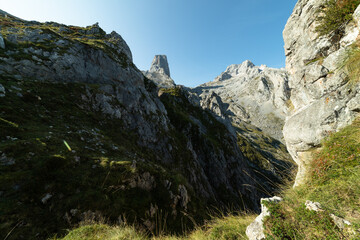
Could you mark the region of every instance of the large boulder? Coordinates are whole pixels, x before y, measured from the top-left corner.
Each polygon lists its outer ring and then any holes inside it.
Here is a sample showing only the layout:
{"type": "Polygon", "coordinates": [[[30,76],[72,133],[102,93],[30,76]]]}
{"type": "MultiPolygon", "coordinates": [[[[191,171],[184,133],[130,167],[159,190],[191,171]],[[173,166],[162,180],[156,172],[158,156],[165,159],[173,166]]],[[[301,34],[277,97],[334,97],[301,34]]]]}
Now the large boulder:
{"type": "Polygon", "coordinates": [[[246,230],[246,234],[249,239],[250,240],[261,240],[265,239],[264,228],[263,224],[265,217],[267,217],[271,215],[268,209],[265,205],[264,203],[267,202],[278,203],[284,200],[280,197],[275,196],[271,198],[262,198],[261,201],[261,214],[257,216],[255,220],[248,226],[246,230]]]}

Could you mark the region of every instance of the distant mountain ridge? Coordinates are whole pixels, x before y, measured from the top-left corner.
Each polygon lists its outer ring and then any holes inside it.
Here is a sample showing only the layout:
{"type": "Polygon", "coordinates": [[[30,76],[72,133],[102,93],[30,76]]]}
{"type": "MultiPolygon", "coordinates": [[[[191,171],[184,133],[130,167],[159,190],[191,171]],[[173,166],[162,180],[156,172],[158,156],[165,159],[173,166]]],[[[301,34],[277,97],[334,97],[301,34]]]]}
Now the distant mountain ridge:
{"type": "Polygon", "coordinates": [[[213,81],[201,85],[193,89],[201,98],[205,98],[213,92],[220,96],[223,102],[228,104],[228,110],[233,113],[231,117],[232,121],[238,124],[242,122],[249,123],[261,129],[269,135],[280,141],[283,141],[282,129],[287,114],[289,110],[288,102],[290,95],[290,89],[288,85],[288,80],[289,76],[285,69],[277,69],[269,68],[264,65],[260,66],[255,66],[251,61],[247,60],[240,64],[235,64],[231,65],[213,81]]]}

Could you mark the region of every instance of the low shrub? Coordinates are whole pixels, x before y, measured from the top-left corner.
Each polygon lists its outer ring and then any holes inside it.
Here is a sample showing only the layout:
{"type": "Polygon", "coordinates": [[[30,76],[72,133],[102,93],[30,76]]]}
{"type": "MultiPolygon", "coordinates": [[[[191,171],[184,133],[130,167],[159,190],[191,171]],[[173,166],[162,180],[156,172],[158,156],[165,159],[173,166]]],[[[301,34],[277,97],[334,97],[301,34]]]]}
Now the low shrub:
{"type": "Polygon", "coordinates": [[[318,19],[320,22],[319,26],[316,29],[320,36],[322,35],[326,35],[331,33],[340,34],[344,31],[345,25],[352,19],[352,15],[357,7],[360,3],[360,0],[329,0],[325,2],[324,7],[320,11],[318,19]]]}

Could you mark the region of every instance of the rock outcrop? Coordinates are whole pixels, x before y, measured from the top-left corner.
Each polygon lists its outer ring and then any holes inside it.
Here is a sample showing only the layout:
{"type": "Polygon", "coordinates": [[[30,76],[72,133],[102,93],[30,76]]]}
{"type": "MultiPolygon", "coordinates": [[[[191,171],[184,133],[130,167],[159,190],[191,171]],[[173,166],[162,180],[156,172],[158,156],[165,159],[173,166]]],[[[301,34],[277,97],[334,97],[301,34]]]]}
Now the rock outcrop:
{"type": "Polygon", "coordinates": [[[237,64],[231,65],[212,82],[203,84],[192,90],[199,95],[201,99],[207,99],[214,91],[228,107],[224,110],[232,113],[230,117],[233,123],[238,124],[245,122],[253,125],[259,128],[267,134],[280,141],[283,141],[282,129],[284,124],[285,118],[288,112],[288,102],[290,95],[290,90],[288,86],[288,73],[283,69],[277,69],[269,68],[263,65],[259,67],[247,60],[241,64],[237,64]]]}
{"type": "Polygon", "coordinates": [[[246,230],[246,234],[249,239],[250,240],[261,240],[265,239],[264,228],[263,224],[265,217],[270,216],[271,214],[268,209],[265,205],[266,202],[268,202],[276,204],[282,201],[283,199],[279,197],[275,196],[271,198],[269,198],[261,199],[261,214],[257,216],[255,220],[248,226],[246,230]]]}
{"type": "Polygon", "coordinates": [[[4,87],[2,87],[4,86],[0,84],[0,97],[5,97],[6,93],[6,91],[4,87]]]}
{"type": "Polygon", "coordinates": [[[84,29],[78,28],[66,28],[60,24],[52,23],[47,23],[43,25],[39,23],[30,23],[21,21],[16,23],[25,28],[14,27],[2,28],[2,34],[5,39],[11,43],[6,49],[4,56],[1,56],[0,74],[4,76],[18,76],[20,81],[22,76],[39,81],[48,80],[59,82],[79,82],[108,84],[110,83],[114,84],[127,79],[133,81],[134,86],[138,86],[142,84],[143,78],[141,74],[136,68],[132,66],[131,52],[123,39],[116,33],[106,34],[96,25],[88,27],[84,29]],[[74,41],[76,34],[85,36],[74,41]],[[105,53],[104,49],[110,51],[105,53]]]}
{"type": "MultiPolygon", "coordinates": [[[[350,222],[331,213],[329,215],[332,219],[335,224],[339,229],[343,229],[347,227],[352,225],[350,222]]],[[[319,202],[313,202],[309,200],[306,200],[305,205],[306,209],[310,211],[320,212],[324,212],[326,210],[324,210],[319,202]]]]}
{"type": "Polygon", "coordinates": [[[160,88],[171,88],[176,86],[173,79],[171,79],[170,75],[170,71],[166,55],[156,55],[154,58],[149,71],[143,71],[144,76],[151,80],[160,88]]]}
{"type": "Polygon", "coordinates": [[[167,56],[165,55],[156,55],[153,60],[151,65],[150,70],[152,72],[156,72],[164,74],[170,77],[170,71],[168,63],[167,56]]]}
{"type": "Polygon", "coordinates": [[[347,24],[344,34],[340,36],[329,35],[319,36],[315,29],[318,24],[319,10],[324,2],[320,0],[300,0],[296,5],[292,14],[287,23],[283,33],[285,42],[286,68],[290,75],[289,84],[291,95],[289,103],[293,108],[286,120],[283,132],[287,147],[293,158],[298,163],[299,169],[295,186],[301,183],[306,172],[307,156],[306,152],[310,149],[319,146],[322,139],[332,133],[351,123],[360,110],[360,88],[358,82],[350,82],[349,73],[343,65],[352,48],[351,44],[355,42],[359,34],[360,7],[357,8],[353,16],[354,20],[347,24]]]}

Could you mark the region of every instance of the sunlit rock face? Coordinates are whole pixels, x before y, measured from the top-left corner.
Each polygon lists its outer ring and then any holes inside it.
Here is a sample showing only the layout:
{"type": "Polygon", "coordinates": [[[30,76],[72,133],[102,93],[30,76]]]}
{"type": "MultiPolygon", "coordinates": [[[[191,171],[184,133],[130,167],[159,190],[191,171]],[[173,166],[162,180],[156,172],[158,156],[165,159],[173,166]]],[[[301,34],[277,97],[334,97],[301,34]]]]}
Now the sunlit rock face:
{"type": "Polygon", "coordinates": [[[287,147],[290,153],[299,166],[299,170],[295,185],[301,184],[306,171],[307,156],[304,152],[320,145],[321,140],[329,134],[351,123],[360,110],[360,89],[358,83],[350,84],[348,74],[341,66],[344,62],[351,47],[351,44],[355,42],[359,34],[358,23],[360,19],[360,8],[358,7],[353,16],[353,20],[346,25],[344,35],[337,38],[332,34],[319,37],[315,30],[318,23],[317,18],[324,1],[320,0],[300,0],[296,5],[293,12],[286,25],[283,34],[285,44],[286,64],[286,70],[290,73],[289,84],[291,95],[289,103],[292,107],[291,115],[286,119],[283,132],[287,147]]]}
{"type": "Polygon", "coordinates": [[[146,77],[154,82],[158,87],[163,88],[168,88],[175,87],[175,84],[173,79],[171,79],[170,75],[170,71],[168,62],[167,57],[166,55],[156,55],[153,60],[149,71],[143,71],[143,73],[146,77]]]}
{"type": "Polygon", "coordinates": [[[247,60],[240,64],[235,64],[231,65],[213,81],[201,85],[193,90],[204,100],[214,93],[218,95],[226,105],[225,111],[233,112],[231,118],[233,123],[238,124],[243,122],[251,124],[259,128],[267,134],[280,141],[283,141],[282,130],[285,118],[288,112],[288,102],[290,95],[290,90],[288,86],[288,75],[285,69],[278,69],[270,68],[264,65],[260,66],[255,66],[251,61],[247,60]]]}
{"type": "Polygon", "coordinates": [[[170,72],[167,57],[166,55],[156,55],[153,60],[152,64],[151,65],[150,72],[158,72],[167,75],[169,78],[170,76],[170,72]]]}

